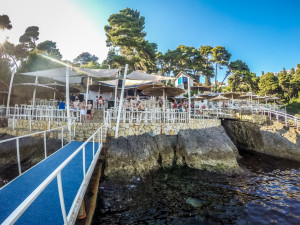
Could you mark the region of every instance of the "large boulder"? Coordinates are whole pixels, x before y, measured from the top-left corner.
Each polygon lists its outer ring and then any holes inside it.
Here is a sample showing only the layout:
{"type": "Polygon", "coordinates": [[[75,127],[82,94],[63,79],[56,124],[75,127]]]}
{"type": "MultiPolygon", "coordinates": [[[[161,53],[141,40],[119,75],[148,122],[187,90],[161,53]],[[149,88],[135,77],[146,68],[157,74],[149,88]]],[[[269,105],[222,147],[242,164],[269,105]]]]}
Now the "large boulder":
{"type": "Polygon", "coordinates": [[[176,148],[177,162],[179,164],[185,164],[191,168],[195,168],[199,169],[208,167],[219,170],[230,170],[239,168],[237,161],[238,151],[233,143],[227,135],[223,127],[220,126],[218,127],[201,129],[197,130],[180,130],[178,134],[178,139],[176,148]]]}
{"type": "Polygon", "coordinates": [[[231,121],[222,121],[222,125],[223,125],[227,133],[232,140],[239,149],[244,150],[253,151],[269,155],[297,161],[300,161],[300,138],[299,131],[293,128],[288,128],[283,125],[279,123],[275,122],[271,125],[267,126],[262,126],[258,124],[249,122],[241,121],[231,121]]]}
{"type": "Polygon", "coordinates": [[[131,175],[142,176],[146,173],[152,170],[157,169],[161,166],[166,167],[172,166],[173,161],[174,157],[174,151],[170,143],[167,139],[165,135],[158,135],[153,137],[145,133],[146,134],[129,136],[127,138],[121,137],[117,138],[108,138],[108,139],[104,148],[105,156],[105,168],[104,173],[108,176],[115,176],[123,175],[121,176],[131,175]]]}

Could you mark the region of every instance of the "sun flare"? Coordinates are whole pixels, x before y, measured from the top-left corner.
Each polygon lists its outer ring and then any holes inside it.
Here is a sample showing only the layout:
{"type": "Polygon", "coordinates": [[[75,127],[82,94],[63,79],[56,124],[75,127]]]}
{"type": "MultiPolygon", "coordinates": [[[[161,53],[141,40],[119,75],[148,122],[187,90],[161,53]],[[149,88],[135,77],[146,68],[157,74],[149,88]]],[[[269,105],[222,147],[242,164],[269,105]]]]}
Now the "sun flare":
{"type": "Polygon", "coordinates": [[[0,44],[4,43],[7,38],[3,33],[0,33],[0,44]]]}

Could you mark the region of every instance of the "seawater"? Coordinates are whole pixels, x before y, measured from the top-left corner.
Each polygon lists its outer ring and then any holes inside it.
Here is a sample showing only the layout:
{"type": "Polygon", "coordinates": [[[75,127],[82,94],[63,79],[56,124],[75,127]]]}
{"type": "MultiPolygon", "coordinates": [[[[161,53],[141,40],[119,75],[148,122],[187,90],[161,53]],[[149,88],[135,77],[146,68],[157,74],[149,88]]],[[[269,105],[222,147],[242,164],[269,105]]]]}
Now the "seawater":
{"type": "Polygon", "coordinates": [[[242,175],[223,175],[219,173],[212,173],[205,170],[198,170],[182,167],[156,171],[148,175],[143,179],[138,177],[126,182],[103,179],[100,184],[97,207],[94,218],[93,224],[218,224],[300,224],[300,163],[254,154],[244,153],[239,161],[239,165],[244,171],[242,175]]]}

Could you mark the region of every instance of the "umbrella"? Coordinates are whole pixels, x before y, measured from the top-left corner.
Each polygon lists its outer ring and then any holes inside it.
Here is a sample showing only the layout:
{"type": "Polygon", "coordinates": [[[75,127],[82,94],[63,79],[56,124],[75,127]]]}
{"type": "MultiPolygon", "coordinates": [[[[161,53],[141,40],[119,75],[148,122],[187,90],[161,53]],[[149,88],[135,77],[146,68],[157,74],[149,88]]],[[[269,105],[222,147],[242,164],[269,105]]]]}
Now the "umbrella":
{"type": "Polygon", "coordinates": [[[194,86],[190,88],[193,90],[202,91],[211,91],[212,87],[210,86],[194,86]]]}
{"type": "Polygon", "coordinates": [[[156,83],[151,84],[147,84],[143,85],[137,87],[137,89],[142,90],[152,87],[159,87],[166,86],[164,84],[156,82],[156,83]]]}
{"type": "Polygon", "coordinates": [[[224,97],[227,97],[232,99],[237,97],[241,95],[240,93],[234,92],[226,92],[228,93],[224,93],[224,97]]]}
{"type": "Polygon", "coordinates": [[[223,101],[228,100],[230,99],[221,95],[218,96],[211,99],[209,100],[212,101],[223,101]]]}

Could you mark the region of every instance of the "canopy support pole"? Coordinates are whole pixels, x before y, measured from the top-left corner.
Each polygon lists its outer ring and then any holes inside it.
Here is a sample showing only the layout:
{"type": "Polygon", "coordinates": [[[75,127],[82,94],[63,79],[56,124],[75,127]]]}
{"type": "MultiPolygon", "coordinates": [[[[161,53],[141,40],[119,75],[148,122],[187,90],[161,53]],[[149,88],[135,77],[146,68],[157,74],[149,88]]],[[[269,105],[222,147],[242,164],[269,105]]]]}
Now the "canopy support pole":
{"type": "Polygon", "coordinates": [[[114,104],[114,107],[117,107],[117,93],[118,83],[119,79],[116,79],[115,90],[114,104]]]}
{"type": "Polygon", "coordinates": [[[128,64],[126,64],[125,67],[124,76],[122,84],[121,94],[120,99],[118,111],[117,120],[116,128],[115,133],[115,138],[119,137],[118,136],[119,127],[121,112],[122,114],[122,108],[124,93],[125,85],[126,81],[126,77],[128,68],[128,64]]]}
{"type": "MultiPolygon", "coordinates": [[[[69,64],[67,64],[66,69],[66,102],[67,116],[68,130],[71,135],[71,126],[70,109],[70,105],[69,88],[69,64]]],[[[71,136],[70,134],[70,138],[71,140],[71,136]]]]}
{"type": "Polygon", "coordinates": [[[15,72],[16,71],[15,68],[12,72],[12,74],[10,82],[9,91],[8,95],[7,104],[6,117],[8,117],[9,113],[10,99],[12,90],[12,86],[14,78],[15,72]]]}
{"type": "MultiPolygon", "coordinates": [[[[37,90],[36,86],[35,86],[33,94],[32,103],[32,108],[36,107],[35,106],[36,96],[36,88],[37,90]]],[[[36,76],[35,83],[36,85],[38,82],[38,76],[36,76]]]]}
{"type": "Polygon", "coordinates": [[[86,106],[87,108],[88,101],[89,87],[89,85],[90,79],[88,75],[87,79],[87,83],[86,96],[86,106]]]}
{"type": "Polygon", "coordinates": [[[189,103],[188,110],[188,116],[190,122],[191,114],[191,105],[190,90],[190,77],[188,77],[188,105],[189,103]]]}
{"type": "Polygon", "coordinates": [[[165,107],[166,109],[165,104],[165,88],[163,88],[163,115],[164,113],[163,119],[165,123],[166,114],[165,116],[165,107]]]}

